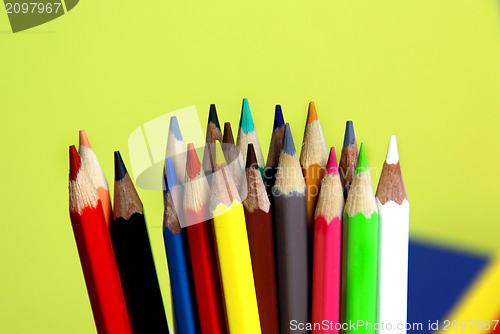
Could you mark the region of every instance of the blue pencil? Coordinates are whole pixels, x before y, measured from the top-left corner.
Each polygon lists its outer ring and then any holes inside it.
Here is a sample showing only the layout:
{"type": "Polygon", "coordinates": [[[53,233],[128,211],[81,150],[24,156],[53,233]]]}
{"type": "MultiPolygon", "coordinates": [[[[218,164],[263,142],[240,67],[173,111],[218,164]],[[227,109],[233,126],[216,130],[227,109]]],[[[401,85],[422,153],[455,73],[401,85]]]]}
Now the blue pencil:
{"type": "Polygon", "coordinates": [[[193,297],[193,284],[192,275],[190,271],[190,260],[186,243],[186,238],[185,231],[180,226],[176,208],[173,201],[172,194],[172,189],[177,183],[177,177],[171,158],[165,159],[165,176],[166,190],[164,193],[165,212],[164,217],[164,229],[163,234],[170,275],[171,287],[178,333],[183,334],[195,334],[200,333],[198,320],[196,303],[193,297]]]}

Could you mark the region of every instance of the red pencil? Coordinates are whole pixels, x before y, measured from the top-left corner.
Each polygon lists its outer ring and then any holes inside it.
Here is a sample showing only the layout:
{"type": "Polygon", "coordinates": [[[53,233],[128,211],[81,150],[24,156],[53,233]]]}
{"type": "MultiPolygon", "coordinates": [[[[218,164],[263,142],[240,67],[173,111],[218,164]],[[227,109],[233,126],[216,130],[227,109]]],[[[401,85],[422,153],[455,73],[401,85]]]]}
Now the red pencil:
{"type": "Polygon", "coordinates": [[[213,334],[221,334],[226,333],[226,325],[222,289],[217,264],[216,251],[211,219],[208,214],[208,203],[209,187],[193,144],[191,142],[188,146],[187,158],[186,179],[184,194],[184,211],[187,228],[187,233],[197,302],[202,333],[213,334]]]}
{"type": "Polygon", "coordinates": [[[339,333],[335,326],[340,322],[341,282],[341,248],[342,231],[341,221],[344,204],[343,191],[337,163],[335,150],[332,146],[326,169],[326,174],[322,180],[320,193],[316,208],[314,226],[314,248],[312,298],[312,323],[324,325],[323,321],[327,321],[328,329],[323,326],[316,327],[312,330],[312,334],[331,333],[339,333]]]}
{"type": "Polygon", "coordinates": [[[69,201],[71,221],[90,300],[96,326],[98,333],[113,334],[128,334],[132,332],[112,245],[100,199],[89,177],[82,167],[81,159],[75,147],[70,145],[69,201]]]}

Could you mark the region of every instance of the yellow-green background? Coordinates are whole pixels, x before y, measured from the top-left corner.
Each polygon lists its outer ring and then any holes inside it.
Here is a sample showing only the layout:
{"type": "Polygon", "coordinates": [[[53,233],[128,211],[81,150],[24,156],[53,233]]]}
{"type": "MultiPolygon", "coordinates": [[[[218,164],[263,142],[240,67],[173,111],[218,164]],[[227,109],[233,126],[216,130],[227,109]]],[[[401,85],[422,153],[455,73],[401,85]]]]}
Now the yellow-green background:
{"type": "MultiPolygon", "coordinates": [[[[242,97],[248,97],[265,154],[270,139],[274,104],[282,103],[286,121],[291,123],[296,145],[300,145],[309,100],[315,100],[328,146],[341,146],[346,118],[354,120],[358,142],[365,141],[370,165],[381,168],[390,134],[398,134],[403,171],[412,207],[411,237],[491,254],[498,247],[500,229],[497,216],[500,182],[497,173],[499,159],[500,61],[499,4],[493,0],[437,0],[233,1],[107,1],[85,0],[69,13],[40,27],[12,35],[6,14],[0,14],[0,162],[2,222],[0,226],[0,333],[90,333],[95,330],[69,219],[67,186],[68,146],[77,143],[78,129],[86,129],[108,179],[112,181],[112,151],[119,149],[128,163],[127,139],[132,130],[157,116],[190,105],[196,105],[202,122],[206,121],[209,103],[216,103],[221,121],[237,123],[242,97]]],[[[167,273],[160,229],[162,209],[161,193],[140,191],[147,212],[157,265],[164,295],[168,296],[167,273]]]]}

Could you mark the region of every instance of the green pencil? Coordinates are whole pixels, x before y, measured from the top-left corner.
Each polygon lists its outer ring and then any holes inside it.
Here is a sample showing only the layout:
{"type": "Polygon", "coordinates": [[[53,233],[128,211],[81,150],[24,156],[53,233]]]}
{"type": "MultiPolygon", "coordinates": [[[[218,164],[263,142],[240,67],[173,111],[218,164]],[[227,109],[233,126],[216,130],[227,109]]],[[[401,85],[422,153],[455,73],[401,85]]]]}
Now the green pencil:
{"type": "Polygon", "coordinates": [[[345,331],[346,334],[353,333],[373,334],[376,332],[374,328],[376,320],[378,245],[378,224],[379,220],[373,186],[365,152],[364,144],[361,143],[357,165],[344,210],[343,231],[343,291],[343,303],[344,312],[343,321],[348,324],[349,329],[345,331]],[[363,324],[353,330],[350,324],[363,324]]]}

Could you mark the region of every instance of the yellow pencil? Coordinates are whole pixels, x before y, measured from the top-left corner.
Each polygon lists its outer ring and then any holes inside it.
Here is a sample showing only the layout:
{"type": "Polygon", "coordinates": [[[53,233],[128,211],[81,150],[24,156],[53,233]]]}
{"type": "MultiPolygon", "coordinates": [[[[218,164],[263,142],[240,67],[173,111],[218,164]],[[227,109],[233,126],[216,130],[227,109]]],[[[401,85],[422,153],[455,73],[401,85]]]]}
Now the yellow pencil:
{"type": "Polygon", "coordinates": [[[221,274],[229,328],[231,333],[246,334],[252,334],[261,333],[261,329],[255,290],[244,212],[240,197],[233,181],[225,160],[219,141],[215,143],[215,171],[213,175],[210,203],[210,209],[213,215],[214,228],[221,274]]]}

